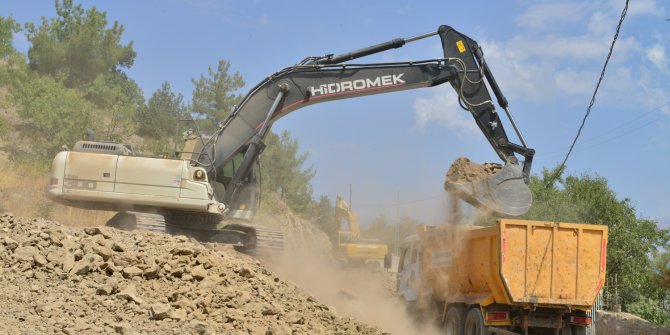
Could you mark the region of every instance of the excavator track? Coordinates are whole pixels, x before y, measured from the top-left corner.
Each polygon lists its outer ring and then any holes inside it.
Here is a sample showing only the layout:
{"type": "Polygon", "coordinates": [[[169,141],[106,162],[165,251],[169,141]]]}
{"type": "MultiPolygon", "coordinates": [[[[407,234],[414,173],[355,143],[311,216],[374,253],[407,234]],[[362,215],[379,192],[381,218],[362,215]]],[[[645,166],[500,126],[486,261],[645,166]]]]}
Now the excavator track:
{"type": "Polygon", "coordinates": [[[161,232],[166,232],[166,224],[164,216],[159,214],[133,211],[124,211],[116,214],[105,224],[108,226],[129,231],[138,229],[161,232]]]}
{"type": "Polygon", "coordinates": [[[235,219],[223,221],[218,217],[209,214],[185,212],[170,212],[163,215],[159,214],[133,211],[126,211],[118,213],[107,222],[107,226],[129,231],[137,229],[168,233],[172,235],[180,234],[192,237],[200,241],[233,245],[236,250],[249,254],[255,257],[271,260],[281,259],[284,249],[284,233],[280,230],[263,226],[244,223],[236,223],[235,219]],[[222,226],[221,222],[232,221],[222,226]]]}
{"type": "Polygon", "coordinates": [[[281,231],[267,227],[255,225],[254,226],[256,233],[256,244],[252,255],[264,258],[275,258],[283,256],[284,244],[284,235],[281,231]]]}
{"type": "Polygon", "coordinates": [[[136,229],[147,230],[161,232],[166,232],[166,224],[164,216],[159,214],[145,213],[138,212],[134,212],[136,220],[136,229]]]}
{"type": "Polygon", "coordinates": [[[222,219],[208,214],[181,212],[172,212],[168,214],[167,232],[174,234],[183,234],[192,236],[201,241],[206,242],[219,243],[232,245],[237,250],[263,259],[274,260],[282,257],[284,249],[284,233],[280,230],[259,225],[248,224],[247,221],[234,219],[222,219]]]}

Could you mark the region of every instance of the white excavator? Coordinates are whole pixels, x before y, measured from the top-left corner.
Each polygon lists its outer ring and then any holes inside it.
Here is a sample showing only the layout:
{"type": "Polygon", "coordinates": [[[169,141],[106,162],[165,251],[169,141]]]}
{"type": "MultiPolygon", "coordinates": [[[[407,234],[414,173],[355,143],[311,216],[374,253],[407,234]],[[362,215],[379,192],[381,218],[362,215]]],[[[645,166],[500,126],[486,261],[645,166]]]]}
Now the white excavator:
{"type": "MultiPolygon", "coordinates": [[[[400,38],[343,54],[308,57],[297,64],[274,73],[252,88],[226,119],[221,121],[217,130],[208,136],[196,134],[187,137],[183,150],[174,158],[156,158],[136,156],[128,145],[111,142],[79,141],[72,149],[58,153],[54,159],[48,192],[52,199],[71,206],[120,210],[110,223],[114,225],[132,227],[139,226],[156,227],[167,232],[189,234],[201,240],[234,244],[243,251],[268,253],[279,252],[284,244],[281,232],[252,224],[259,202],[259,157],[264,147],[263,139],[275,121],[295,110],[317,103],[404,90],[423,88],[449,83],[458,95],[461,107],[470,112],[479,128],[503,163],[498,172],[480,180],[447,180],[446,189],[473,205],[504,216],[520,216],[529,209],[532,199],[528,184],[534,150],[527,146],[508,109],[508,103],[492,74],[476,41],[444,24],[436,31],[408,38],[400,38]],[[426,60],[386,63],[354,63],[354,59],[400,47],[408,43],[435,35],[439,36],[444,54],[440,57],[426,60]],[[516,144],[510,141],[489,91],[490,87],[522,144],[516,144]]],[[[453,145],[446,150],[458,150],[453,145]]]]}

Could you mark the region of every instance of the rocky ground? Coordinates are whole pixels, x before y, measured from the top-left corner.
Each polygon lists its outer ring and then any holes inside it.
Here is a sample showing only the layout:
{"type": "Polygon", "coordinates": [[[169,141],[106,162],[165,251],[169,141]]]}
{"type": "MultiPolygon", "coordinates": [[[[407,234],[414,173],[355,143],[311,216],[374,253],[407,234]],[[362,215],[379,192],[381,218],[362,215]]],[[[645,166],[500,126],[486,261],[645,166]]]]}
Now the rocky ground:
{"type": "Polygon", "coordinates": [[[277,276],[257,260],[227,248],[213,248],[181,236],[172,236],[146,231],[127,232],[104,227],[74,228],[43,219],[21,219],[5,212],[0,219],[0,310],[0,332],[10,334],[41,334],[58,333],[75,334],[110,333],[133,334],[139,333],[228,334],[248,333],[253,334],[381,334],[382,330],[339,315],[334,308],[320,303],[316,298],[277,276]]]}

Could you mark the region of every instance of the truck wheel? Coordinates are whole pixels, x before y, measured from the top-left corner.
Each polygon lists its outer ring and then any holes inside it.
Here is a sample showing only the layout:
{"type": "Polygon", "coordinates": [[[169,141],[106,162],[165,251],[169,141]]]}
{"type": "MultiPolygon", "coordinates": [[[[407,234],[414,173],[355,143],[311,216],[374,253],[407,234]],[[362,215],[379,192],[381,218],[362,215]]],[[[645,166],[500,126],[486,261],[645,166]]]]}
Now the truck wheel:
{"type": "Polygon", "coordinates": [[[463,333],[465,314],[464,308],[457,306],[449,307],[445,319],[444,330],[445,330],[444,334],[449,335],[462,335],[463,333]]]}
{"type": "Polygon", "coordinates": [[[470,309],[465,319],[464,331],[464,335],[489,335],[488,328],[484,324],[484,320],[481,311],[479,307],[475,307],[470,309]]]}

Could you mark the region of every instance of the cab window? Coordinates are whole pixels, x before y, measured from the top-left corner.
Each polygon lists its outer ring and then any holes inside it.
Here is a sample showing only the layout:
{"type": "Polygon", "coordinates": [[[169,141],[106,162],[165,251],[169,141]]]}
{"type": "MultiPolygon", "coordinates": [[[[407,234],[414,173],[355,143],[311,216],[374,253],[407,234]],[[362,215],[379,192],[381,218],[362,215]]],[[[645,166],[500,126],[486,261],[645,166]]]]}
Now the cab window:
{"type": "Polygon", "coordinates": [[[243,152],[239,152],[234,156],[232,160],[231,160],[218,171],[219,175],[217,179],[227,187],[232,179],[244,156],[243,152]]]}
{"type": "Polygon", "coordinates": [[[413,245],[413,247],[411,253],[411,257],[410,261],[412,265],[413,264],[416,263],[417,259],[418,250],[417,245],[413,245]]]}
{"type": "Polygon", "coordinates": [[[401,247],[400,251],[400,258],[398,268],[398,272],[402,272],[405,262],[406,264],[406,260],[408,253],[408,248],[406,247],[401,247]]]}

